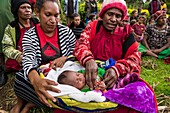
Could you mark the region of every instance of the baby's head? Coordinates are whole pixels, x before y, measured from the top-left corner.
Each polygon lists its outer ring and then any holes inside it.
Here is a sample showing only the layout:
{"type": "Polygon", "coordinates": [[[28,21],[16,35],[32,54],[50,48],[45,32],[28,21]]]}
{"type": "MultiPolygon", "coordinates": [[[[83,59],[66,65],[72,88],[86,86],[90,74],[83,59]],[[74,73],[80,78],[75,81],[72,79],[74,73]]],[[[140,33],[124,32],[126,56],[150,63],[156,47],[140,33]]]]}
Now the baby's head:
{"type": "Polygon", "coordinates": [[[77,72],[73,71],[65,71],[61,73],[58,78],[58,83],[63,84],[71,85],[72,86],[77,88],[78,89],[82,89],[86,84],[84,74],[82,73],[77,72]]]}

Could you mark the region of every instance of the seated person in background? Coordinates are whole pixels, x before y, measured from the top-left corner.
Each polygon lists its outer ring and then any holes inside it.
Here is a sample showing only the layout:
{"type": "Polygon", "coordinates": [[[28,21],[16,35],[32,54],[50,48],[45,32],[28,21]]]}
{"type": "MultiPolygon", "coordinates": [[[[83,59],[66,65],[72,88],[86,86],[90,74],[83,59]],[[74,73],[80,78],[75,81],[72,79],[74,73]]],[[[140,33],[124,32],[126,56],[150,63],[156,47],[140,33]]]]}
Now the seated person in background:
{"type": "Polygon", "coordinates": [[[130,21],[130,25],[132,26],[137,22],[136,19],[134,19],[130,21]]]}
{"type": "Polygon", "coordinates": [[[151,16],[148,21],[148,25],[154,25],[155,21],[153,17],[154,16],[151,16]]]}
{"type": "Polygon", "coordinates": [[[137,18],[138,14],[137,10],[133,10],[130,17],[130,23],[133,19],[133,21],[137,21],[137,18]]]}
{"type": "Polygon", "coordinates": [[[164,11],[160,10],[161,11],[157,11],[153,16],[154,16],[154,19],[156,23],[152,25],[148,25],[146,28],[145,36],[144,37],[143,41],[145,48],[145,50],[148,50],[153,53],[150,55],[153,56],[157,58],[164,58],[170,55],[170,26],[168,26],[166,17],[166,13],[164,11]]]}
{"type": "Polygon", "coordinates": [[[146,52],[147,55],[153,56],[156,54],[153,54],[150,50],[146,50],[143,48],[146,48],[142,45],[141,41],[142,43],[143,39],[146,28],[144,24],[146,20],[146,19],[145,15],[139,15],[138,20],[139,21],[135,23],[132,27],[134,36],[136,40],[139,44],[139,48],[138,49],[141,53],[146,52]]]}
{"type": "Polygon", "coordinates": [[[22,39],[24,35],[25,32],[36,25],[38,22],[39,24],[38,19],[32,17],[32,13],[33,13],[32,9],[31,4],[28,0],[13,0],[11,3],[11,9],[12,13],[14,16],[15,20],[13,21],[6,27],[4,36],[2,42],[2,46],[3,52],[5,56],[5,65],[6,71],[11,71],[9,72],[16,71],[17,71],[21,69],[22,68],[21,64],[22,66],[22,39]]]}
{"type": "Polygon", "coordinates": [[[89,19],[88,23],[91,22],[93,22],[96,18],[96,14],[93,14],[93,13],[89,15],[89,19]]]}
{"type": "Polygon", "coordinates": [[[129,25],[129,16],[127,14],[124,19],[122,21],[120,25],[121,26],[123,27],[127,25],[128,23],[129,25]]]}
{"type": "Polygon", "coordinates": [[[80,37],[80,35],[84,29],[85,27],[85,25],[82,21],[81,23],[81,18],[79,14],[77,13],[73,13],[72,16],[73,20],[69,26],[70,30],[71,28],[77,39],[80,37]]]}
{"type": "Polygon", "coordinates": [[[139,42],[143,40],[144,33],[146,28],[144,24],[145,20],[146,22],[146,17],[143,15],[139,15],[138,20],[136,23],[134,23],[132,27],[134,36],[137,42],[138,41],[139,42]]]}

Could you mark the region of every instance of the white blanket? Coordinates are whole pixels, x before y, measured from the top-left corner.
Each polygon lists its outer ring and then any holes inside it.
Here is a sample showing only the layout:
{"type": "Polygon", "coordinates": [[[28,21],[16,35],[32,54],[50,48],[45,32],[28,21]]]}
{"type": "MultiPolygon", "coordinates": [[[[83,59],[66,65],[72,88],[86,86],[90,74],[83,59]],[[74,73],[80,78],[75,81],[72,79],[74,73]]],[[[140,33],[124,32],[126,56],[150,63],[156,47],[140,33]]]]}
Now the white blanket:
{"type": "MultiPolygon", "coordinates": [[[[81,102],[91,102],[89,101],[102,102],[106,100],[106,99],[102,94],[101,92],[94,91],[82,92],[78,89],[74,87],[69,85],[59,84],[56,86],[52,86],[54,87],[61,90],[61,93],[51,92],[53,91],[48,91],[48,93],[55,97],[61,96],[65,96],[65,95],[69,96],[69,97],[81,102]]],[[[46,77],[46,79],[49,79],[57,82],[58,78],[59,75],[64,71],[68,70],[75,71],[84,70],[84,67],[83,67],[79,64],[71,61],[67,61],[63,67],[61,68],[57,68],[56,71],[52,69],[51,71],[50,69],[50,71],[46,77]]]]}

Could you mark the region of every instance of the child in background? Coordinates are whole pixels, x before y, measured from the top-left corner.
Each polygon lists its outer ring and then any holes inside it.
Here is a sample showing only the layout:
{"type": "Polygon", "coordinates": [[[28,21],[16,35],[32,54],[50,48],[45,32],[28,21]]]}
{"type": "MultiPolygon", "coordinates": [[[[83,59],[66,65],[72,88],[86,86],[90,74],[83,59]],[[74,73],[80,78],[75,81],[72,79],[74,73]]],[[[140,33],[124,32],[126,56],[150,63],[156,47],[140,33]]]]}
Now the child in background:
{"type": "Polygon", "coordinates": [[[137,10],[133,10],[130,17],[130,22],[133,21],[137,22],[137,18],[138,14],[137,10]]]}
{"type": "Polygon", "coordinates": [[[151,16],[148,21],[149,26],[150,25],[154,25],[155,24],[155,20],[154,20],[153,16],[151,16]]]}
{"type": "Polygon", "coordinates": [[[143,37],[144,39],[144,34],[146,29],[146,25],[145,27],[144,23],[146,20],[146,16],[144,15],[139,15],[138,20],[139,21],[135,23],[132,27],[134,36],[137,42],[139,42],[139,48],[138,49],[142,54],[146,52],[147,55],[149,55],[153,56],[154,54],[150,51],[143,48],[146,48],[142,45],[143,37]]]}
{"type": "Polygon", "coordinates": [[[146,30],[146,25],[145,27],[144,23],[146,20],[146,19],[145,15],[139,15],[138,20],[132,27],[134,36],[135,36],[136,41],[141,42],[143,38],[145,30],[146,30]]]}
{"type": "Polygon", "coordinates": [[[89,15],[89,19],[88,23],[93,22],[96,18],[96,14],[93,14],[93,13],[89,15]]]}
{"type": "Polygon", "coordinates": [[[77,39],[80,37],[80,35],[84,29],[85,27],[85,25],[82,21],[81,23],[81,18],[79,14],[77,13],[73,13],[72,16],[73,20],[69,26],[70,30],[71,28],[77,39]]]}
{"type": "Polygon", "coordinates": [[[127,24],[129,24],[129,16],[127,14],[124,19],[122,21],[120,25],[121,26],[123,27],[127,24]]]}

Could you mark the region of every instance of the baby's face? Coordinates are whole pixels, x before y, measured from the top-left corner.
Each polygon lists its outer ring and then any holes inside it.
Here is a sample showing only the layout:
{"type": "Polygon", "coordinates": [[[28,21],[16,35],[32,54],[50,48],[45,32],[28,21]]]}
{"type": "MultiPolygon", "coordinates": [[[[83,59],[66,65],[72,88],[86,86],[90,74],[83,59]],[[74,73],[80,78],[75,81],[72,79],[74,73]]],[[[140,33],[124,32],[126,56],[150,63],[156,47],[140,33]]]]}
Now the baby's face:
{"type": "Polygon", "coordinates": [[[70,72],[67,72],[66,76],[67,74],[67,76],[64,81],[66,84],[73,86],[79,89],[81,89],[85,86],[86,82],[85,84],[85,79],[84,74],[72,71],[68,71],[70,72]]]}

